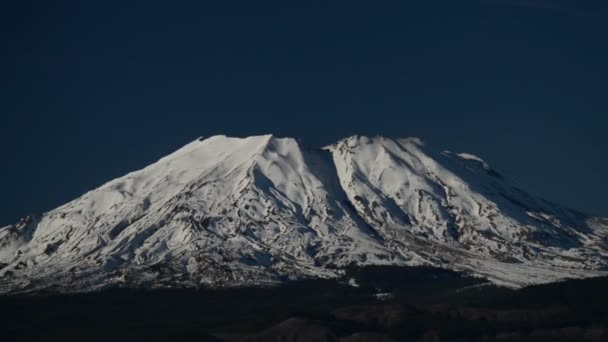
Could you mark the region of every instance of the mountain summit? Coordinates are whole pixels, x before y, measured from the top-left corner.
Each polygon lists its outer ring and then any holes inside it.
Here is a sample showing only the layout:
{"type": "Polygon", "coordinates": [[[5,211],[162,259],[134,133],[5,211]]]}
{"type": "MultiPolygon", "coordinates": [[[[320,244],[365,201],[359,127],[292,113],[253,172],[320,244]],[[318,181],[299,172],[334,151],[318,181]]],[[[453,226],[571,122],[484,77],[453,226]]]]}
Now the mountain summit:
{"type": "Polygon", "coordinates": [[[218,136],[196,140],[145,168],[125,175],[39,217],[28,217],[15,224],[0,229],[0,292],[43,290],[83,291],[115,286],[185,287],[258,285],[311,277],[337,277],[350,265],[425,265],[442,267],[483,276],[496,283],[515,287],[567,278],[608,274],[608,219],[591,217],[538,198],[512,186],[483,160],[472,155],[433,151],[417,138],[398,139],[353,136],[321,149],[309,148],[294,139],[266,135],[241,138],[218,136]]]}

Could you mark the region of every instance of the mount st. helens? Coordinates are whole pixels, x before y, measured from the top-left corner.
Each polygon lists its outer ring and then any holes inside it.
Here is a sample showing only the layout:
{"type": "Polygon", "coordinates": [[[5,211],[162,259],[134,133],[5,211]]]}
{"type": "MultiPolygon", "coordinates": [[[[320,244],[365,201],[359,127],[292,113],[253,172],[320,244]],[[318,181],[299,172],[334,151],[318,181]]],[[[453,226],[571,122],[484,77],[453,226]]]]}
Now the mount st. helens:
{"type": "Polygon", "coordinates": [[[608,270],[608,219],[591,217],[532,196],[510,185],[481,159],[472,155],[433,151],[416,138],[400,139],[353,136],[321,149],[310,148],[291,138],[278,138],[269,135],[244,138],[218,136],[196,140],[150,166],[112,181],[40,217],[28,217],[15,224],[0,229],[0,292],[51,290],[62,291],[84,291],[116,286],[179,287],[261,285],[311,277],[340,277],[345,268],[352,265],[425,265],[442,267],[483,276],[496,283],[515,287],[567,278],[606,275],[608,270]]]}

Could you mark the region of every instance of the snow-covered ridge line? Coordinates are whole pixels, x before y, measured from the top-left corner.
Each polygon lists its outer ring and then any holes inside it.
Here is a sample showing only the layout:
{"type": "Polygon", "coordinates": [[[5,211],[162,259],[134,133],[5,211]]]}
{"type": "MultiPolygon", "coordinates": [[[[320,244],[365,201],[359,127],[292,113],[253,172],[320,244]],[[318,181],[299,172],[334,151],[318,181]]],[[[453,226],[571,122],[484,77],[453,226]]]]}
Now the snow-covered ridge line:
{"type": "Polygon", "coordinates": [[[540,199],[512,186],[480,158],[466,153],[435,152],[418,138],[395,139],[382,137],[353,136],[321,149],[309,148],[293,138],[279,138],[269,135],[237,138],[218,135],[193,141],[173,153],[142,169],[113,180],[35,219],[28,219],[0,229],[0,291],[32,291],[45,288],[79,291],[114,286],[234,286],[271,283],[306,277],[335,277],[348,265],[433,265],[485,276],[497,283],[514,286],[545,282],[571,277],[583,277],[604,274],[608,266],[608,219],[591,217],[540,199]]]}

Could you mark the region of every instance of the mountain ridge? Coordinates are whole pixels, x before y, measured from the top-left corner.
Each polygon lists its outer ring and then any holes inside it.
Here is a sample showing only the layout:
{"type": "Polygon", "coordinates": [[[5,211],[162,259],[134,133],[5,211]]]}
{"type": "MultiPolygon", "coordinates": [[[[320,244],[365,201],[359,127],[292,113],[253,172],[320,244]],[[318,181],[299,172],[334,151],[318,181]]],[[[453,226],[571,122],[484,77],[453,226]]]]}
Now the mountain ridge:
{"type": "Polygon", "coordinates": [[[220,135],[197,139],[146,167],[110,181],[35,219],[31,218],[0,229],[0,291],[33,291],[53,286],[71,292],[112,286],[232,286],[269,284],[291,279],[339,276],[341,270],[350,265],[420,265],[437,266],[484,276],[497,283],[515,287],[573,277],[604,275],[608,267],[608,220],[589,216],[530,195],[511,185],[481,158],[465,153],[435,152],[418,138],[397,139],[381,137],[352,136],[320,149],[312,148],[293,138],[278,138],[270,134],[243,138],[220,135]]]}

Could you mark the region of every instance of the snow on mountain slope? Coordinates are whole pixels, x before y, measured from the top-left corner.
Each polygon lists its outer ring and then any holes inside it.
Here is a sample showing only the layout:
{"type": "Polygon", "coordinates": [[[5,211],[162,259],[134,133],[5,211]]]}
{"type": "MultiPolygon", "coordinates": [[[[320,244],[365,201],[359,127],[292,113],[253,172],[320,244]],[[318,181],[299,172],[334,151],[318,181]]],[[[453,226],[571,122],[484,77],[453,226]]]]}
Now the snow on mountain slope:
{"type": "Polygon", "coordinates": [[[366,221],[390,241],[401,244],[425,259],[449,268],[466,269],[484,275],[497,282],[520,285],[532,282],[539,282],[579,275],[574,270],[605,270],[608,255],[606,247],[607,233],[606,220],[594,219],[534,197],[505,183],[502,177],[478,157],[448,152],[437,153],[425,147],[419,139],[397,139],[352,137],[330,146],[342,185],[357,210],[366,221]]]}
{"type": "Polygon", "coordinates": [[[514,286],[551,281],[556,279],[604,274],[608,264],[608,220],[592,218],[531,196],[509,185],[480,158],[470,155],[431,151],[418,139],[351,137],[323,149],[308,148],[295,140],[267,135],[245,138],[218,136],[196,140],[150,166],[112,181],[38,218],[26,218],[17,224],[0,229],[0,291],[29,291],[48,288],[70,291],[88,290],[112,286],[231,286],[272,283],[284,280],[311,277],[335,277],[348,265],[390,264],[403,265],[434,265],[483,275],[498,283],[514,286]]]}

